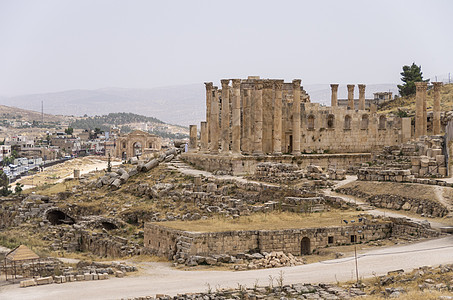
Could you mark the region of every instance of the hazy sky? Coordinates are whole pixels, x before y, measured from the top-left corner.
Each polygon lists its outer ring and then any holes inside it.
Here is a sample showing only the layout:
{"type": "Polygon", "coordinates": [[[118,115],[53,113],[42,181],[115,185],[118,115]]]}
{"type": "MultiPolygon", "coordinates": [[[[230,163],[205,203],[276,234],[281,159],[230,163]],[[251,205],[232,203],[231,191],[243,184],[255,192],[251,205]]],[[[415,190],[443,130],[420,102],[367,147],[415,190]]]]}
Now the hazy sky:
{"type": "Polygon", "coordinates": [[[421,64],[425,77],[446,76],[453,71],[453,1],[314,1],[194,1],[72,0],[29,0],[0,0],[0,95],[12,95],[73,89],[91,89],[107,87],[146,88],[213,81],[217,82],[221,78],[243,78],[249,75],[284,79],[301,78],[303,84],[326,83],[398,83],[402,65],[414,62],[421,64]]]}

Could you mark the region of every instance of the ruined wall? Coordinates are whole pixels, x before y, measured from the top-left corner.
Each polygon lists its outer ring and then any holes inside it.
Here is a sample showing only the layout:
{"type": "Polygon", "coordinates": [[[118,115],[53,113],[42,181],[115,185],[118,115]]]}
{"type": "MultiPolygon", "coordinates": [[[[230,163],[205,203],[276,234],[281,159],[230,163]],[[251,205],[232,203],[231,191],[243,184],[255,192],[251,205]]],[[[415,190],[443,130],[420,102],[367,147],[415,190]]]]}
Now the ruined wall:
{"type": "Polygon", "coordinates": [[[310,165],[316,165],[326,169],[330,166],[334,166],[337,168],[345,169],[350,165],[360,164],[371,160],[371,153],[355,153],[333,154],[304,154],[297,156],[288,155],[255,157],[251,156],[242,156],[238,157],[214,155],[198,153],[184,153],[180,155],[183,160],[199,168],[213,172],[224,172],[228,174],[239,175],[254,175],[256,168],[259,163],[267,162],[289,164],[294,164],[301,168],[305,168],[310,165]]]}
{"type": "Polygon", "coordinates": [[[322,153],[325,149],[332,153],[366,153],[386,146],[398,144],[402,142],[402,125],[401,118],[391,118],[364,110],[349,110],[343,107],[322,107],[317,103],[303,103],[301,115],[301,130],[302,134],[301,143],[301,151],[308,153],[313,152],[322,153]]]}
{"type": "Polygon", "coordinates": [[[275,230],[235,231],[221,232],[199,233],[177,230],[150,223],[145,224],[145,233],[144,240],[145,250],[156,255],[170,257],[176,254],[180,257],[187,257],[195,255],[206,256],[206,255],[223,254],[235,255],[239,253],[254,252],[264,252],[281,251],[298,255],[311,253],[314,249],[330,245],[339,245],[351,243],[351,235],[357,235],[357,241],[362,242],[386,238],[390,236],[392,224],[388,222],[386,223],[318,228],[275,230]],[[304,245],[303,239],[308,237],[308,245],[304,245]],[[357,233],[360,229],[362,233],[357,233]]]}

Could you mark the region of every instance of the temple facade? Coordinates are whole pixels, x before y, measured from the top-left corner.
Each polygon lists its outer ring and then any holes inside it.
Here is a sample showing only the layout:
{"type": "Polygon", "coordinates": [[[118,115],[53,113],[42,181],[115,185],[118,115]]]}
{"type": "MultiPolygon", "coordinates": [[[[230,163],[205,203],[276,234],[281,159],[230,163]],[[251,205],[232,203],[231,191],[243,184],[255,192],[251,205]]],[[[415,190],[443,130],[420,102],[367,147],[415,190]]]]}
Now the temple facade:
{"type": "Polygon", "coordinates": [[[349,102],[347,106],[339,106],[337,96],[339,84],[332,84],[331,107],[326,107],[316,103],[311,103],[308,95],[301,85],[301,80],[295,78],[291,83],[278,79],[262,79],[255,76],[244,79],[222,79],[220,88],[209,82],[205,83],[206,89],[206,122],[201,123],[201,142],[198,150],[198,143],[192,143],[192,150],[218,155],[272,155],[291,154],[296,156],[306,153],[369,153],[378,148],[402,143],[412,139],[412,130],[410,118],[389,117],[376,113],[376,106],[372,105],[368,108],[365,104],[365,85],[358,84],[359,96],[358,103],[354,103],[354,85],[347,85],[349,102]]]}

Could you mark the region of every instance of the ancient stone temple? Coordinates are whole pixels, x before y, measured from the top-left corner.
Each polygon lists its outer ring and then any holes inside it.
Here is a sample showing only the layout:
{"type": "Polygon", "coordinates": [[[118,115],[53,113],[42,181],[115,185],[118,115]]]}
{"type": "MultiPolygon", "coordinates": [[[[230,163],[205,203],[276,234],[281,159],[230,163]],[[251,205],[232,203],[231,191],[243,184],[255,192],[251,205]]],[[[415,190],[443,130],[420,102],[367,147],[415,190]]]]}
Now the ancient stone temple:
{"type": "MultiPolygon", "coordinates": [[[[309,96],[302,86],[300,78],[289,82],[279,79],[261,79],[257,76],[252,76],[245,79],[222,79],[220,89],[211,82],[206,82],[206,121],[201,126],[201,142],[185,158],[191,162],[211,170],[221,170],[226,168],[234,173],[253,173],[253,161],[260,160],[287,162],[296,159],[299,165],[305,165],[316,160],[317,164],[327,166],[332,164],[343,165],[365,161],[370,158],[370,153],[385,146],[391,146],[409,141],[412,137],[412,128],[410,118],[391,117],[377,113],[375,105],[365,105],[365,84],[358,84],[359,98],[356,106],[354,102],[354,84],[348,84],[348,106],[340,106],[337,97],[339,84],[331,84],[331,106],[323,106],[318,103],[311,103],[309,96]]],[[[427,118],[423,114],[416,122],[422,131],[427,126],[419,121],[427,118]]],[[[423,95],[417,94],[422,99],[423,95]]]]}

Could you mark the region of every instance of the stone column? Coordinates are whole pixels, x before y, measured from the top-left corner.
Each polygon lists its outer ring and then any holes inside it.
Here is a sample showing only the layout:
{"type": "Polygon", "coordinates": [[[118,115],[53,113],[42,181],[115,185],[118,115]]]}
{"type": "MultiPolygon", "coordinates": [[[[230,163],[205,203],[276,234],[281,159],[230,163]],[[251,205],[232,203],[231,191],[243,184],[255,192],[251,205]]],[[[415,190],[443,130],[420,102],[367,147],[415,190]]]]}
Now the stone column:
{"type": "Polygon", "coordinates": [[[361,110],[365,110],[365,89],[366,85],[364,84],[360,84],[358,85],[359,91],[359,105],[358,109],[361,110]]]}
{"type": "Polygon", "coordinates": [[[424,92],[423,95],[423,135],[425,136],[429,135],[427,133],[427,84],[426,82],[426,87],[424,92]]]}
{"type": "Polygon", "coordinates": [[[440,87],[442,86],[442,82],[433,82],[434,90],[434,94],[433,115],[433,135],[439,135],[441,132],[440,114],[441,110],[440,105],[440,87]]]}
{"type": "Polygon", "coordinates": [[[240,148],[241,144],[241,120],[240,93],[241,79],[232,79],[233,92],[232,111],[232,150],[233,154],[240,154],[241,150],[240,148]]]}
{"type": "Polygon", "coordinates": [[[206,122],[201,122],[201,148],[200,150],[206,153],[208,150],[208,123],[206,122]]]}
{"type": "Polygon", "coordinates": [[[208,135],[208,144],[210,141],[210,126],[209,124],[211,119],[210,117],[211,111],[212,93],[213,83],[211,82],[205,82],[206,92],[206,122],[208,123],[207,127],[208,135]]]}
{"type": "Polygon", "coordinates": [[[218,152],[219,140],[219,102],[217,86],[213,88],[213,93],[211,99],[211,113],[210,115],[211,119],[209,124],[210,126],[211,139],[210,146],[210,153],[213,154],[217,154],[218,152]]]}
{"type": "Polygon", "coordinates": [[[197,148],[197,125],[190,125],[189,128],[189,147],[188,147],[190,152],[196,152],[197,148]]]}
{"type": "Polygon", "coordinates": [[[415,138],[419,138],[419,137],[424,135],[426,131],[425,129],[426,119],[424,122],[425,114],[424,112],[426,108],[426,95],[427,83],[425,82],[415,82],[416,88],[416,105],[415,134],[415,138]]]}
{"type": "Polygon", "coordinates": [[[222,100],[221,123],[221,152],[226,155],[229,151],[229,129],[230,123],[229,100],[229,79],[221,79],[222,89],[222,100]]]}
{"type": "Polygon", "coordinates": [[[282,145],[281,141],[282,137],[282,92],[283,80],[274,80],[275,94],[274,108],[273,129],[273,152],[276,156],[282,154],[282,145]]]}
{"type": "Polygon", "coordinates": [[[348,109],[354,110],[355,109],[354,104],[354,89],[355,85],[351,84],[349,84],[347,85],[348,93],[348,109]]]}
{"type": "Polygon", "coordinates": [[[263,137],[262,141],[263,145],[263,152],[267,154],[272,153],[272,139],[273,117],[273,94],[272,90],[273,86],[273,82],[270,80],[263,80],[262,100],[263,102],[263,137]]]}
{"type": "Polygon", "coordinates": [[[243,122],[244,134],[242,140],[242,151],[247,154],[251,154],[252,148],[251,144],[252,140],[252,119],[251,100],[252,102],[251,95],[251,90],[247,88],[243,90],[244,95],[243,102],[243,122]]]}
{"type": "Polygon", "coordinates": [[[262,96],[262,91],[263,85],[259,80],[255,85],[252,96],[253,100],[253,111],[254,129],[252,133],[253,135],[253,155],[263,155],[262,142],[262,131],[263,119],[262,96]]]}
{"type": "Polygon", "coordinates": [[[339,84],[331,84],[331,106],[334,107],[338,106],[338,88],[339,84]]]}
{"type": "Polygon", "coordinates": [[[293,118],[292,125],[292,142],[293,140],[292,147],[292,155],[300,155],[301,153],[300,147],[301,135],[301,112],[300,107],[301,103],[300,92],[301,79],[294,79],[292,83],[293,83],[293,99],[292,114],[293,118]]]}

